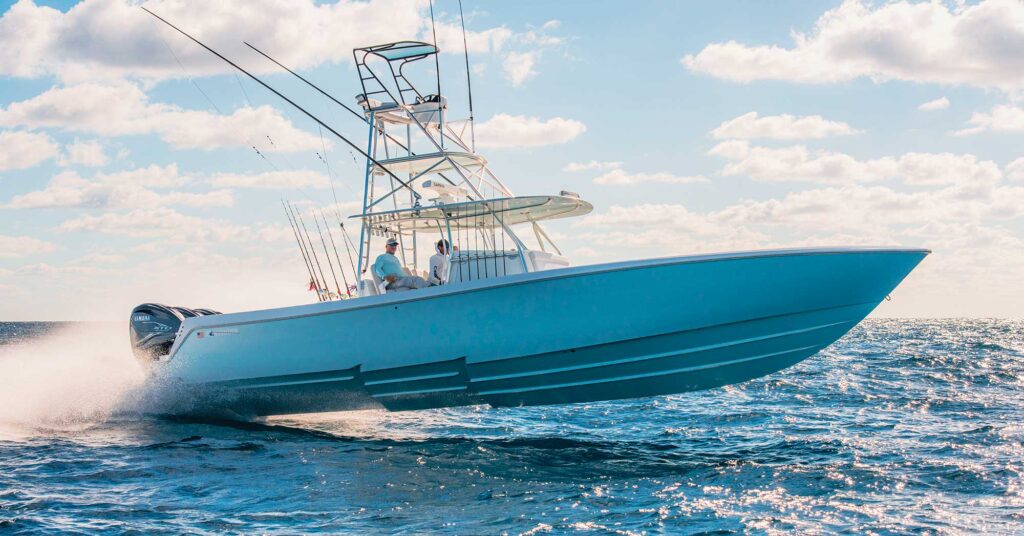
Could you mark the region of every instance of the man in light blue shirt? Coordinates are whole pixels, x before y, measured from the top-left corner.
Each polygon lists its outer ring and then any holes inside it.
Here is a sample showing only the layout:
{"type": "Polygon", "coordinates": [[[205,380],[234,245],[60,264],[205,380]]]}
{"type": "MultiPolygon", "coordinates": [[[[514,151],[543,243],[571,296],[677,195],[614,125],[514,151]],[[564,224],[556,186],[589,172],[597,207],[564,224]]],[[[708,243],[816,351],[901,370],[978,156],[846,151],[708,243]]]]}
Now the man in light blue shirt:
{"type": "Polygon", "coordinates": [[[422,277],[406,275],[401,264],[395,255],[399,242],[394,238],[388,238],[384,252],[378,256],[371,269],[381,280],[387,283],[386,290],[391,291],[418,289],[430,286],[422,277]]]}

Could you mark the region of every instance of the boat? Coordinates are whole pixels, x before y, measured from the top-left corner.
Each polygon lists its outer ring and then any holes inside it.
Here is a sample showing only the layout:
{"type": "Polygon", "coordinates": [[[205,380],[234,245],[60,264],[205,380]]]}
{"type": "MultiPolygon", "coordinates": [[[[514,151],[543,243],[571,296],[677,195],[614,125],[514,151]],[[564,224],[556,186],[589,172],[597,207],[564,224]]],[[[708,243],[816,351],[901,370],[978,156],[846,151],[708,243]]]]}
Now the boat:
{"type": "MultiPolygon", "coordinates": [[[[318,292],[319,302],[272,309],[231,313],[144,304],[132,311],[130,328],[134,351],[154,380],[172,386],[189,401],[183,412],[219,413],[243,417],[380,408],[396,411],[475,405],[510,407],[628,399],[712,389],[768,375],[796,364],[826,348],[865,318],[930,253],[927,249],[895,247],[800,248],[706,254],[573,266],[543,228],[548,221],[587,215],[594,207],[574,192],[515,195],[491,170],[485,157],[476,152],[472,120],[449,120],[447,98],[423,91],[411,81],[416,62],[437,60],[438,48],[427,42],[403,41],[355,49],[354,59],[363,89],[355,101],[368,128],[362,210],[351,218],[360,228],[351,275],[359,282],[333,293],[318,292]],[[410,278],[422,276],[425,257],[434,252],[444,257],[440,285],[392,292],[371,266],[390,238],[400,241],[396,251],[410,278]]],[[[320,259],[331,262],[327,243],[314,264],[315,243],[300,225],[301,211],[287,211],[313,287],[330,287],[320,259]]],[[[346,273],[339,255],[336,267],[346,273]]]]}

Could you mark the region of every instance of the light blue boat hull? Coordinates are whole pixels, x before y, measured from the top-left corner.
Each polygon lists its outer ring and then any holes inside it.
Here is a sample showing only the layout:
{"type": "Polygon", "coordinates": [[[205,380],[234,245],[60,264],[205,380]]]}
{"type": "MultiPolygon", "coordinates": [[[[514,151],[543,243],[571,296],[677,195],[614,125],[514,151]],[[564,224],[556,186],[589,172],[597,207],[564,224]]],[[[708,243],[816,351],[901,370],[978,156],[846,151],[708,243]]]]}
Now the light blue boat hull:
{"type": "Polygon", "coordinates": [[[349,410],[373,407],[402,410],[477,404],[508,406],[569,403],[641,397],[707,389],[760,377],[796,364],[837,340],[873,310],[927,254],[927,250],[874,248],[870,249],[784,250],[670,258],[560,269],[339,302],[187,319],[167,361],[155,372],[158,377],[188,390],[188,412],[224,412],[245,416],[349,410]]]}

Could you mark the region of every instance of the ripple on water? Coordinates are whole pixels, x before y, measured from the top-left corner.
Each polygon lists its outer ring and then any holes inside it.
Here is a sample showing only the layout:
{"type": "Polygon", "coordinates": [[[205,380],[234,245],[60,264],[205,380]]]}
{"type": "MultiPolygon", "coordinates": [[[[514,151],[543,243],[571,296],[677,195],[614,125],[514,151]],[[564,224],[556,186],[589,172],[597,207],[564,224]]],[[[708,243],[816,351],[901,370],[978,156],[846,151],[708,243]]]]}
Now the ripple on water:
{"type": "MultiPolygon", "coordinates": [[[[62,392],[40,388],[53,405],[21,404],[36,420],[0,419],[0,530],[168,533],[193,532],[357,532],[375,531],[509,533],[581,532],[635,534],[646,532],[966,532],[1011,533],[1024,530],[1024,401],[1024,322],[986,320],[916,321],[875,320],[866,322],[824,352],[778,375],[713,391],[631,401],[520,409],[463,408],[396,414],[370,412],[277,418],[253,423],[155,419],[126,413],[109,391],[131,385],[131,378],[114,374],[126,363],[91,352],[90,366],[121,379],[84,412],[78,402],[91,391],[69,393],[72,404],[59,399],[62,392]]],[[[0,323],[0,361],[67,358],[64,346],[33,346],[32,341],[67,326],[37,325],[13,328],[0,323]]],[[[69,382],[61,389],[72,392],[82,386],[69,382]]]]}

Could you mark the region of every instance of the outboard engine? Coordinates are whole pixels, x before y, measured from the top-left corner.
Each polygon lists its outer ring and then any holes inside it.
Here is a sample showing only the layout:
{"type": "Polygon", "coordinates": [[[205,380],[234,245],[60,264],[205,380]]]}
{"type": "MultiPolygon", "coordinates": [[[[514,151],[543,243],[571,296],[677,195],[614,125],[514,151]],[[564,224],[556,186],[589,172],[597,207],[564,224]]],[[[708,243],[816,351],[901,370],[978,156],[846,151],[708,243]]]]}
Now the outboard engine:
{"type": "Polygon", "coordinates": [[[190,309],[182,307],[172,307],[153,303],[141,304],[132,310],[130,322],[130,338],[134,355],[141,362],[148,365],[168,354],[174,342],[181,324],[185,318],[190,317],[221,314],[209,309],[190,309]]]}
{"type": "Polygon", "coordinates": [[[133,352],[137,359],[145,363],[157,360],[163,356],[167,355],[176,337],[177,332],[185,317],[174,308],[152,303],[141,304],[132,310],[130,324],[130,336],[133,352]]]}

